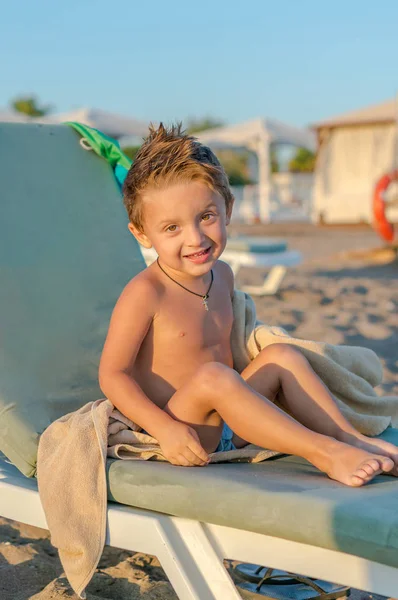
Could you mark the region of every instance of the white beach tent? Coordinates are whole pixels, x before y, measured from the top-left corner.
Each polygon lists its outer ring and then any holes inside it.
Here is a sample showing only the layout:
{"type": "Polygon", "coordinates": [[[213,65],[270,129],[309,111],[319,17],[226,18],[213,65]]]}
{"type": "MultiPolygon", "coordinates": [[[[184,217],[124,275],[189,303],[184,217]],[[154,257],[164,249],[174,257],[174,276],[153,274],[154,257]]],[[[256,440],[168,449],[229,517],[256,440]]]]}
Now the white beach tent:
{"type": "MultiPolygon", "coordinates": [[[[318,154],[315,172],[313,214],[313,220],[331,223],[355,223],[372,221],[372,195],[375,184],[382,175],[397,167],[398,162],[397,149],[397,102],[393,99],[382,103],[342,114],[314,124],[318,139],[318,154]]],[[[398,217],[396,209],[394,214],[398,217]]]]}
{"type": "Polygon", "coordinates": [[[249,149],[256,153],[258,160],[259,197],[259,213],[261,221],[265,222],[269,220],[270,210],[270,187],[271,179],[270,156],[270,147],[272,143],[289,144],[314,151],[316,147],[316,137],[310,130],[295,127],[273,119],[265,118],[260,118],[242,123],[212,129],[202,132],[198,136],[199,140],[215,150],[229,147],[237,149],[244,147],[249,149]]]}
{"type": "Polygon", "coordinates": [[[137,137],[141,138],[147,135],[148,131],[148,123],[132,118],[94,108],[80,108],[75,110],[67,112],[54,114],[36,119],[33,121],[50,124],[57,124],[68,121],[75,121],[92,127],[98,129],[107,135],[116,139],[124,137],[137,137]]]}

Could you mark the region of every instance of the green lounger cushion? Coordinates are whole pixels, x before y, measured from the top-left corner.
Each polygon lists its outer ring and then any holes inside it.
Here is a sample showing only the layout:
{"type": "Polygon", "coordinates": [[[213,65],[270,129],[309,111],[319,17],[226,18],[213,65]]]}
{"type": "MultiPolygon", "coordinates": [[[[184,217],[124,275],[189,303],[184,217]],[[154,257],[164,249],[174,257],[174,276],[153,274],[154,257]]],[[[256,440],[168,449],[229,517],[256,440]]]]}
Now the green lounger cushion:
{"type": "Polygon", "coordinates": [[[284,240],[262,237],[237,236],[228,238],[227,245],[227,249],[230,250],[255,253],[276,253],[285,252],[287,249],[287,244],[284,240]]]}
{"type": "MultiPolygon", "coordinates": [[[[108,461],[109,498],[125,504],[187,518],[233,527],[356,555],[387,565],[398,567],[398,480],[393,476],[380,476],[363,488],[350,488],[329,479],[306,461],[295,457],[286,457],[257,464],[217,464],[202,468],[176,467],[168,464],[119,461],[108,461]]],[[[381,437],[398,445],[398,429],[389,429],[381,437]]]]}
{"type": "Polygon", "coordinates": [[[127,229],[127,221],[119,190],[108,163],[79,145],[79,135],[67,126],[48,126],[2,123],[0,128],[0,298],[1,332],[0,387],[0,449],[27,475],[33,475],[35,470],[38,436],[53,420],[87,402],[102,397],[98,384],[98,364],[112,309],[120,293],[130,278],[145,266],[136,242],[127,229]]]}

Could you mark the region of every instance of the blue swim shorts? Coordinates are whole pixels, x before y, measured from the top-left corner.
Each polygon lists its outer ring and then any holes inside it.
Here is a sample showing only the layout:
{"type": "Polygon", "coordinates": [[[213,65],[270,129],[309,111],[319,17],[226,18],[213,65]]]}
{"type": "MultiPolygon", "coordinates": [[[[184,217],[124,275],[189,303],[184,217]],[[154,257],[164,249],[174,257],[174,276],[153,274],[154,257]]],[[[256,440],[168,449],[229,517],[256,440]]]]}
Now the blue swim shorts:
{"type": "Polygon", "coordinates": [[[215,451],[216,452],[222,452],[226,451],[235,450],[236,448],[232,440],[233,436],[233,432],[225,422],[223,428],[221,439],[215,451]]]}

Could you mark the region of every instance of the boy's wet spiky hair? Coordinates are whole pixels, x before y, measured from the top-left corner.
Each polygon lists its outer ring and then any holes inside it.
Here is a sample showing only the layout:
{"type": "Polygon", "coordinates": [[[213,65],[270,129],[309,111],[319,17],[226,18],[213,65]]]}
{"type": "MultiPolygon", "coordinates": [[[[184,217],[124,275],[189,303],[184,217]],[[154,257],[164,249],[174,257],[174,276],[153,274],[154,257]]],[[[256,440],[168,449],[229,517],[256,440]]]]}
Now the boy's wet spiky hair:
{"type": "Polygon", "coordinates": [[[228,210],[233,202],[233,196],[229,186],[228,178],[222,166],[212,151],[197,140],[183,131],[180,123],[167,128],[161,122],[159,127],[150,126],[148,136],[139,150],[129,171],[123,187],[123,198],[130,222],[139,230],[143,232],[142,198],[148,190],[161,189],[176,184],[191,181],[201,181],[222,195],[228,210]]]}

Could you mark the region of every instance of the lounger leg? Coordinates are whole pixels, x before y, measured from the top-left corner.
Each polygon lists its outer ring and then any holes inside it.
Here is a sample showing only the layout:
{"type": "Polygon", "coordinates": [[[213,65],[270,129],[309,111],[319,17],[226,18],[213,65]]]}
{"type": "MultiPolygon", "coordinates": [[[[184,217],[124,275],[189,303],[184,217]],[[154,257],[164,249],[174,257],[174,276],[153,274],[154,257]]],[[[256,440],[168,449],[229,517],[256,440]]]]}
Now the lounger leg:
{"type": "Polygon", "coordinates": [[[223,564],[223,555],[219,548],[219,543],[213,536],[208,534],[205,525],[196,521],[111,503],[108,510],[108,527],[106,543],[126,550],[142,552],[155,555],[158,559],[177,595],[180,600],[242,600],[223,564]]]}
{"type": "Polygon", "coordinates": [[[241,597],[224,566],[222,558],[218,553],[216,547],[208,537],[202,523],[181,518],[177,519],[170,518],[159,523],[164,546],[162,552],[158,549],[157,556],[180,600],[241,600],[241,597]]]}
{"type": "Polygon", "coordinates": [[[282,265],[276,265],[272,267],[264,281],[262,286],[245,286],[241,289],[247,293],[251,295],[262,296],[267,295],[271,295],[275,294],[278,290],[285,275],[287,271],[286,267],[282,265]]]}

